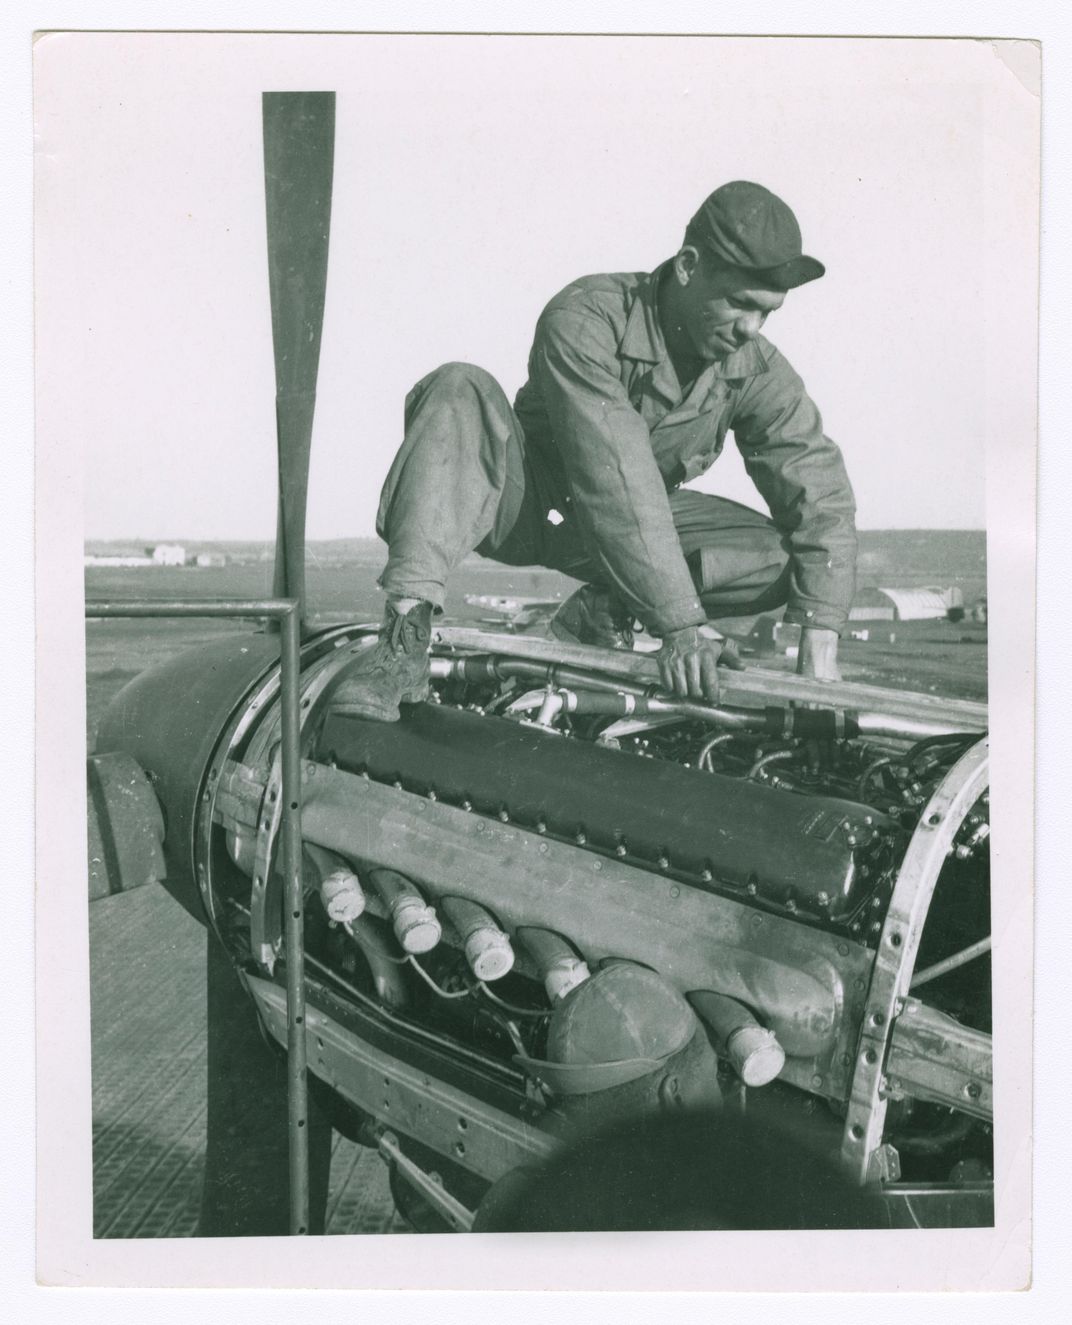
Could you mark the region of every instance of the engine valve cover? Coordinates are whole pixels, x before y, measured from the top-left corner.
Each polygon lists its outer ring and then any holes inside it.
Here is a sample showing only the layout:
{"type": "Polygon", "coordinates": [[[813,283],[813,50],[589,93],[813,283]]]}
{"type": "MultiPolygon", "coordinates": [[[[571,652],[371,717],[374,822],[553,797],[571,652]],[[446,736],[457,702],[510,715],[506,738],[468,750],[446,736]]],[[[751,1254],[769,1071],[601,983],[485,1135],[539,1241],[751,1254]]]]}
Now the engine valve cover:
{"type": "Polygon", "coordinates": [[[836,921],[850,917],[862,900],[861,870],[882,847],[887,825],[870,808],[849,801],[801,795],[596,746],[505,719],[430,704],[404,706],[401,722],[388,724],[328,713],[315,756],[351,771],[484,814],[508,817],[512,823],[686,879],[695,886],[750,894],[768,902],[836,921]]]}

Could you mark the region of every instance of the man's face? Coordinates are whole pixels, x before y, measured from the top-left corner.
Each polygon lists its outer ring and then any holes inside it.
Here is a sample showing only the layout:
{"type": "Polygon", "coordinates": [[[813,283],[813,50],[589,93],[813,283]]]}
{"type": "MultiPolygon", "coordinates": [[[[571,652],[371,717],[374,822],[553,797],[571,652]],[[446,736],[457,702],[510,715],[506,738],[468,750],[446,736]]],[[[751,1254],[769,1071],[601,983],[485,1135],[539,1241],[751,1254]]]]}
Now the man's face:
{"type": "Polygon", "coordinates": [[[680,282],[679,307],[683,327],[698,356],[706,362],[721,361],[753,339],[760,331],[768,315],[783,305],[785,292],[751,285],[754,275],[737,269],[718,266],[687,246],[675,259],[675,271],[680,282]]]}

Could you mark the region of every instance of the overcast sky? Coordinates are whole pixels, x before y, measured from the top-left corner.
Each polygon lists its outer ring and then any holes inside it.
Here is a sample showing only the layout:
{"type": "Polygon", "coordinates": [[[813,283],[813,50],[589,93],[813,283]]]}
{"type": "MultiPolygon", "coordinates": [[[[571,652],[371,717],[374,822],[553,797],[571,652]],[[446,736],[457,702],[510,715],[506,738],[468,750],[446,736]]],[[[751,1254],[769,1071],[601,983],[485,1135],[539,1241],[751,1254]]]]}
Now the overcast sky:
{"type": "MultiPolygon", "coordinates": [[[[1030,258],[1031,213],[1021,234],[996,233],[1009,193],[1028,195],[1035,163],[994,131],[1028,97],[1020,78],[980,43],[754,39],[76,34],[47,38],[37,46],[39,416],[85,457],[86,537],[271,538],[275,527],[274,395],[264,219],[260,92],[333,88],[338,94],[332,235],[309,506],[310,538],[371,534],[380,481],[401,438],[402,400],[411,383],[442,361],[462,358],[490,369],[511,396],[522,383],[534,321],[545,302],[574,276],[597,271],[647,270],[678,248],[685,222],[709,190],[731,178],[754,178],[784,196],[800,217],[806,249],[827,264],[827,277],[792,293],[766,331],[802,375],[848,461],[863,528],[984,526],[986,441],[1029,447],[1020,382],[1000,382],[1002,339],[1034,337],[1033,327],[1001,316],[1007,252],[1030,258]]],[[[696,486],[760,505],[732,447],[696,486]]]]}

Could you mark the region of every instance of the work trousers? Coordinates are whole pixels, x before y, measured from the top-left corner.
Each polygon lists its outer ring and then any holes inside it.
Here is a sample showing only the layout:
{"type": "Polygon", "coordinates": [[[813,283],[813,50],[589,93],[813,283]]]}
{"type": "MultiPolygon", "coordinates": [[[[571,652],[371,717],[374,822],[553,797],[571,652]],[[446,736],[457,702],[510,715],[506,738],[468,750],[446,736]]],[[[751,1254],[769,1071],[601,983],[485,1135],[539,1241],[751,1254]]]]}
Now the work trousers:
{"type": "MultiPolygon", "coordinates": [[[[602,583],[601,567],[570,509],[568,492],[556,491],[527,445],[524,432],[503,390],[489,373],[472,365],[451,362],[422,379],[406,397],[404,441],[384,482],[377,519],[377,531],[389,546],[389,558],[379,584],[392,595],[426,600],[442,608],[446,578],[462,558],[473,550],[509,565],[543,565],[592,584],[602,583]]],[[[785,604],[789,585],[789,558],[783,537],[769,517],[728,499],[682,489],[669,494],[677,537],[708,617],[748,615],[785,604]]]]}

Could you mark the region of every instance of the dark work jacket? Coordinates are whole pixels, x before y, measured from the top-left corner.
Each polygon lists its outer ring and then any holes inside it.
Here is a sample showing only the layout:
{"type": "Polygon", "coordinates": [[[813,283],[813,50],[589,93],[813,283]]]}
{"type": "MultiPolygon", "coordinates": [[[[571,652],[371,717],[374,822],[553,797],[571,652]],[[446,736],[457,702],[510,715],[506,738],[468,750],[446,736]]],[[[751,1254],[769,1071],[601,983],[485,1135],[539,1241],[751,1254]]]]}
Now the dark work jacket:
{"type": "Polygon", "coordinates": [[[701,373],[684,399],[656,317],[656,291],[663,266],[654,272],[584,276],[568,286],[549,303],[539,319],[529,360],[529,379],[514,402],[533,460],[583,534],[607,579],[637,616],[659,633],[704,622],[705,616],[677,538],[668,493],[708,469],[720,453],[731,430],[747,470],[789,544],[792,573],[786,620],[841,631],[847,618],[855,583],[856,541],[853,494],[838,447],[823,434],[821,418],[794,369],[762,335],[701,373]]]}

